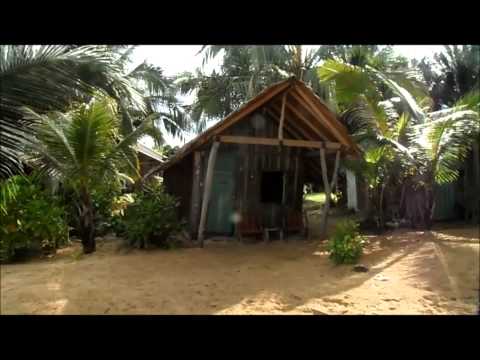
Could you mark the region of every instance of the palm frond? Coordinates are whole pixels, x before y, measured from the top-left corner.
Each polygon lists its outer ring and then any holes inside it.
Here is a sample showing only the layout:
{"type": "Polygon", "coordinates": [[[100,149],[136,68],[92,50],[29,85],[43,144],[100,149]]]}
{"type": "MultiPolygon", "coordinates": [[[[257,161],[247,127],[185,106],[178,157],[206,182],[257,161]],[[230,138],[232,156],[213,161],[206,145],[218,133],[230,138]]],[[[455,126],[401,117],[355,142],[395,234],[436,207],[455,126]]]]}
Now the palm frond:
{"type": "Polygon", "coordinates": [[[412,138],[417,148],[424,153],[430,165],[426,171],[434,178],[437,183],[442,184],[454,181],[458,178],[459,170],[466,158],[468,152],[472,147],[473,142],[479,140],[480,128],[480,118],[477,112],[470,110],[459,110],[451,109],[447,112],[443,112],[438,118],[438,112],[433,114],[437,115],[436,120],[431,120],[422,125],[415,126],[412,138]]]}
{"type": "Polygon", "coordinates": [[[83,101],[92,96],[94,92],[100,90],[118,98],[123,98],[132,103],[140,104],[139,95],[121,75],[121,69],[115,61],[115,56],[106,47],[98,46],[81,46],[73,48],[66,46],[48,45],[37,46],[23,45],[19,46],[3,45],[0,48],[0,81],[2,88],[0,95],[0,127],[3,133],[9,134],[9,138],[2,141],[0,145],[0,156],[2,163],[0,170],[0,177],[10,176],[15,170],[21,169],[20,159],[23,147],[13,145],[14,139],[19,137],[28,138],[30,123],[24,117],[23,107],[27,106],[37,113],[41,114],[51,111],[65,111],[72,101],[83,101]]]}

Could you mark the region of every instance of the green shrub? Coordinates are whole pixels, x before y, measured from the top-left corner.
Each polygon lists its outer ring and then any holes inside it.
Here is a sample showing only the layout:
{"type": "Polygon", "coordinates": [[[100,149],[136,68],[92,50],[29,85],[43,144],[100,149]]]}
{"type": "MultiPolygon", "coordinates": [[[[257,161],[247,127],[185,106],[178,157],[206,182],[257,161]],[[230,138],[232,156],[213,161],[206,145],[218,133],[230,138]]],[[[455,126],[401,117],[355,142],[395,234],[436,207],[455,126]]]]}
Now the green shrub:
{"type": "Polygon", "coordinates": [[[95,213],[96,235],[102,236],[112,230],[111,225],[117,199],[122,195],[122,183],[113,179],[103,183],[92,190],[92,199],[95,213]]]}
{"type": "Polygon", "coordinates": [[[15,196],[6,200],[4,204],[4,211],[0,219],[0,262],[13,260],[16,255],[30,251],[41,250],[45,252],[53,251],[68,241],[68,227],[66,222],[64,209],[61,205],[58,198],[44,191],[37,176],[30,177],[15,176],[2,183],[0,187],[6,187],[12,184],[16,186],[15,196]]]}
{"type": "Polygon", "coordinates": [[[328,243],[328,249],[330,253],[330,258],[332,258],[335,263],[340,264],[344,263],[351,264],[356,262],[362,254],[365,240],[360,234],[358,230],[358,224],[352,220],[343,220],[336,224],[335,230],[328,243]]]}
{"type": "Polygon", "coordinates": [[[131,245],[136,245],[141,248],[149,245],[153,245],[166,248],[171,248],[172,244],[169,240],[171,235],[174,235],[183,229],[183,222],[179,221],[177,217],[177,209],[179,204],[175,198],[165,192],[161,184],[157,182],[152,182],[140,192],[134,195],[135,201],[126,207],[123,218],[123,223],[125,234],[131,245]]]}

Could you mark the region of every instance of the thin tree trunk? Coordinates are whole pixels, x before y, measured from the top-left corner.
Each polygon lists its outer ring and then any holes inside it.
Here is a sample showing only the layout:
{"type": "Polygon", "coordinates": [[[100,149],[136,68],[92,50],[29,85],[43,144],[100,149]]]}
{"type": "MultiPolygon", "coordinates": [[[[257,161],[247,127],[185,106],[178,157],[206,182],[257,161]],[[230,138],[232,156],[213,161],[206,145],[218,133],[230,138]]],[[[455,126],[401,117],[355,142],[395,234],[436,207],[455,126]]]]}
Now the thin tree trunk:
{"type": "Polygon", "coordinates": [[[383,203],[384,193],[386,186],[386,185],[384,182],[381,186],[380,196],[379,201],[379,214],[378,212],[379,218],[379,226],[382,231],[384,228],[384,220],[383,203]]]}
{"type": "Polygon", "coordinates": [[[86,254],[94,252],[96,249],[95,237],[94,230],[95,232],[94,219],[94,212],[93,205],[90,194],[85,186],[80,187],[81,210],[80,215],[80,220],[81,232],[83,251],[86,254]]]}

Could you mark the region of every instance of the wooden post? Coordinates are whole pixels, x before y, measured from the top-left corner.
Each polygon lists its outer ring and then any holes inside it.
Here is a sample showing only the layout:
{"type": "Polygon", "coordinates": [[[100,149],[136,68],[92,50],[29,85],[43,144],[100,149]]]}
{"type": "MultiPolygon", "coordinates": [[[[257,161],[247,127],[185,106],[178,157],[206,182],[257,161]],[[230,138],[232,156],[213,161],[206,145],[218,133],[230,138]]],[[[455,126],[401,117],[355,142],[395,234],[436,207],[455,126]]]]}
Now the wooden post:
{"type": "MultiPolygon", "coordinates": [[[[322,171],[322,175],[325,193],[325,199],[324,210],[322,214],[321,225],[321,233],[322,237],[326,236],[328,216],[329,208],[330,210],[331,191],[331,187],[328,180],[328,176],[325,155],[325,149],[321,148],[320,151],[320,158],[322,171]]],[[[335,182],[337,177],[340,155],[340,153],[337,149],[334,171],[332,178],[332,187],[335,182]]]]}
{"type": "MultiPolygon", "coordinates": [[[[346,169],[347,189],[347,206],[349,209],[353,209],[358,212],[357,199],[357,190],[356,177],[354,173],[350,170],[346,169]]],[[[402,191],[401,202],[402,204],[403,197],[404,187],[402,187],[402,191]]]]}
{"type": "Polygon", "coordinates": [[[294,180],[294,190],[293,205],[295,206],[297,205],[298,193],[297,194],[298,188],[298,182],[299,158],[299,152],[298,150],[295,157],[295,161],[294,180]]]}
{"type": "Polygon", "coordinates": [[[193,165],[192,188],[191,204],[190,217],[190,223],[191,231],[192,235],[197,232],[198,219],[200,198],[200,193],[201,159],[201,153],[196,150],[193,154],[193,165]]]}
{"type": "Polygon", "coordinates": [[[337,181],[337,177],[339,165],[340,155],[340,151],[337,150],[336,154],[335,165],[334,169],[333,176],[330,186],[331,191],[332,193],[335,189],[336,191],[337,181]]]}
{"type": "Polygon", "coordinates": [[[282,103],[280,121],[278,131],[278,138],[279,140],[283,140],[283,130],[285,115],[285,111],[286,97],[287,93],[286,91],[283,95],[282,99],[282,103]]]}
{"type": "Polygon", "coordinates": [[[210,197],[213,178],[214,173],[214,169],[217,153],[219,146],[219,142],[215,141],[212,146],[210,152],[209,157],[205,179],[204,188],[204,193],[202,203],[200,223],[199,224],[198,239],[200,243],[200,247],[204,247],[204,232],[207,218],[207,214],[210,197]]]}

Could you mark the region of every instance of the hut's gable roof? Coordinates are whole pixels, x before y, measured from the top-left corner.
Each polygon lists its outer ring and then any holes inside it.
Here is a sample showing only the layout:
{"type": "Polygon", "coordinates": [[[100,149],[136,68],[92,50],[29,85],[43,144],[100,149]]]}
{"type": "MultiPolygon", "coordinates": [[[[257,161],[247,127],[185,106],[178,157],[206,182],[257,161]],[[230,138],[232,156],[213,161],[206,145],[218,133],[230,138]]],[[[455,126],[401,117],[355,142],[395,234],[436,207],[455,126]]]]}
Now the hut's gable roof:
{"type": "Polygon", "coordinates": [[[202,133],[186,144],[168,161],[164,163],[163,170],[176,163],[201,146],[207,143],[223,133],[226,129],[241,121],[261,108],[265,108],[268,113],[274,118],[280,118],[282,100],[285,95],[286,101],[284,127],[289,132],[300,139],[338,143],[342,145],[342,150],[352,154],[358,154],[359,150],[349,135],[346,129],[336,116],[312,90],[301,81],[291,78],[270,86],[219,122],[202,133]]]}

